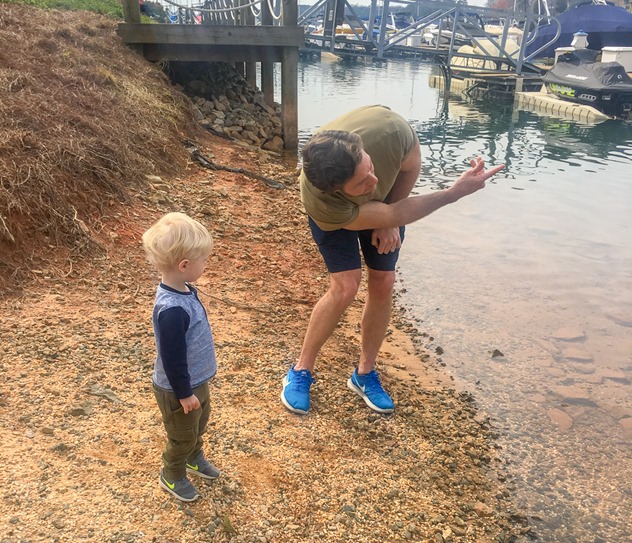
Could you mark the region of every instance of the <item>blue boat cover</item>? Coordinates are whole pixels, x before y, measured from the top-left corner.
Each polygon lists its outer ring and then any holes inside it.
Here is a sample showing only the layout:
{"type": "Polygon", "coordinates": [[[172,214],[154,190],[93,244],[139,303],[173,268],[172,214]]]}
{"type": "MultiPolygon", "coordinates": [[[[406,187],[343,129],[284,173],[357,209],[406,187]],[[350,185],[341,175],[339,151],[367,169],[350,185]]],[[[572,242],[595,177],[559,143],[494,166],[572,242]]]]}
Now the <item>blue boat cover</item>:
{"type": "MultiPolygon", "coordinates": [[[[565,12],[555,17],[561,25],[561,33],[558,39],[538,53],[536,57],[554,57],[556,47],[570,47],[574,33],[581,31],[587,33],[588,49],[600,50],[607,46],[632,47],[632,14],[621,7],[610,5],[596,5],[591,3],[580,5],[565,12]]],[[[557,26],[554,22],[539,27],[534,41],[526,46],[527,55],[530,55],[555,37],[557,26]]]]}

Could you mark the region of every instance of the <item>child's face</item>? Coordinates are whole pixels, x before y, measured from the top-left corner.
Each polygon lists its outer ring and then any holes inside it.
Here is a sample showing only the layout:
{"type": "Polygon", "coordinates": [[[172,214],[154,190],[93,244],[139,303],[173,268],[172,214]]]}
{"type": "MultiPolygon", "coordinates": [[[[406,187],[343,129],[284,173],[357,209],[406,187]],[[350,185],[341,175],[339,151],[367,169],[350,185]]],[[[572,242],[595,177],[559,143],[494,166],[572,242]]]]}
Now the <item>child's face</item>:
{"type": "Polygon", "coordinates": [[[182,279],[186,282],[195,282],[202,274],[205,268],[209,254],[207,254],[197,258],[183,260],[180,264],[180,269],[182,273],[182,279]]]}

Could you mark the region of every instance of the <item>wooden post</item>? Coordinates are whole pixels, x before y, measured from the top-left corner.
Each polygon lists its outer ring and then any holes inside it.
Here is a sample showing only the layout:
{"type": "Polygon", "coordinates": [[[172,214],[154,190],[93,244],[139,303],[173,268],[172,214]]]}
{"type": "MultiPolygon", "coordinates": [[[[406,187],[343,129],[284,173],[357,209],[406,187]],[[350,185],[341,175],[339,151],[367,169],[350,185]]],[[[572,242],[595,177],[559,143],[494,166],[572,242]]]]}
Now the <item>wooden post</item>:
{"type": "Polygon", "coordinates": [[[286,149],[297,149],[298,145],[298,88],[297,79],[298,49],[294,47],[286,47],[283,49],[282,72],[282,125],[284,133],[284,144],[286,149]]]}
{"type": "MultiPolygon", "coordinates": [[[[298,47],[284,47],[282,57],[282,123],[284,134],[284,142],[285,148],[293,150],[298,148],[298,71],[297,67],[298,63],[298,47]]],[[[297,0],[282,0],[283,12],[283,26],[297,26],[298,12],[298,4],[297,0]]]]}
{"type": "Polygon", "coordinates": [[[130,23],[136,24],[140,23],[140,6],[138,0],[122,0],[122,4],[123,8],[125,22],[130,23]]]}
{"type": "MultiPolygon", "coordinates": [[[[253,88],[256,87],[256,62],[245,62],[245,76],[246,80],[253,88]]],[[[242,15],[243,25],[255,26],[255,17],[250,7],[248,7],[243,11],[242,15]]],[[[248,0],[242,0],[242,4],[245,4],[249,3],[248,0]]]]}
{"type": "MultiPolygon", "coordinates": [[[[265,101],[268,105],[273,106],[274,100],[274,88],[273,63],[265,58],[261,63],[261,89],[265,101]]],[[[261,7],[261,26],[273,26],[273,20],[272,15],[269,9],[268,2],[262,2],[261,7]]]]}

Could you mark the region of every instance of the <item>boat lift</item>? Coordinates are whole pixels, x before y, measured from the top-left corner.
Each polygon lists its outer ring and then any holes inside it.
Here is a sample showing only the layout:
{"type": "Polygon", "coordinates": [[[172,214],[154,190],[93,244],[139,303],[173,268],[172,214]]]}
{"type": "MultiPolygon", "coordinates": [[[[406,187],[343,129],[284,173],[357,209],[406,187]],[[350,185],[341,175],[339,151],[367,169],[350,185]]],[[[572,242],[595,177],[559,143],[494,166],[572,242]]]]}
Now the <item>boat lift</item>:
{"type": "MultiPolygon", "coordinates": [[[[456,59],[461,58],[460,67],[475,63],[479,72],[497,73],[504,69],[504,73],[510,72],[517,76],[540,73],[540,69],[531,62],[542,48],[526,56],[526,47],[536,36],[539,23],[544,19],[558,23],[558,33],[552,41],[556,40],[560,32],[559,23],[551,15],[545,2],[538,2],[538,13],[531,13],[515,10],[503,10],[428,0],[397,0],[398,7],[405,3],[411,13],[424,14],[407,27],[394,33],[388,33],[388,19],[390,0],[371,0],[369,20],[364,22],[347,0],[319,0],[299,17],[298,24],[305,24],[317,14],[323,12],[323,35],[316,35],[306,30],[306,38],[313,41],[320,41],[322,48],[334,52],[338,46],[356,46],[360,49],[379,58],[383,58],[407,43],[407,38],[420,34],[423,28],[433,24],[443,28],[450,41],[447,47],[448,67],[453,67],[456,59]],[[523,28],[523,38],[517,51],[508,50],[509,30],[516,22],[523,28]],[[481,54],[459,52],[456,37],[457,33],[476,41],[481,54]],[[501,35],[487,33],[481,21],[491,18],[504,20],[501,35]],[[336,32],[337,28],[344,23],[348,25],[350,32],[343,36],[336,32]],[[379,29],[375,35],[373,22],[380,16],[379,29]]],[[[437,38],[434,48],[438,51],[446,49],[437,38]]]]}

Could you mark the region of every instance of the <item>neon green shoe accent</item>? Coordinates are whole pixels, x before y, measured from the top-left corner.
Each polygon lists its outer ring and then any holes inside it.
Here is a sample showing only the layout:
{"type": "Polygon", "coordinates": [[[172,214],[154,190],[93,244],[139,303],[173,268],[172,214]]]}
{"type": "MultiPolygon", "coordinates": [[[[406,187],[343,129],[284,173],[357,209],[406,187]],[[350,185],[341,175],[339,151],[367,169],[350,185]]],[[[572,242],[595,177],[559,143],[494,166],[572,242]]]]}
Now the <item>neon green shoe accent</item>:
{"type": "Polygon", "coordinates": [[[181,501],[189,502],[194,501],[199,498],[199,494],[197,490],[186,477],[172,482],[167,481],[164,476],[164,472],[161,472],[159,483],[162,488],[181,501]]]}
{"type": "Polygon", "coordinates": [[[196,471],[200,470],[199,469],[198,465],[191,465],[187,463],[186,466],[190,469],[196,471]]]}

